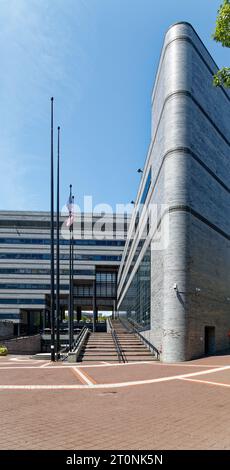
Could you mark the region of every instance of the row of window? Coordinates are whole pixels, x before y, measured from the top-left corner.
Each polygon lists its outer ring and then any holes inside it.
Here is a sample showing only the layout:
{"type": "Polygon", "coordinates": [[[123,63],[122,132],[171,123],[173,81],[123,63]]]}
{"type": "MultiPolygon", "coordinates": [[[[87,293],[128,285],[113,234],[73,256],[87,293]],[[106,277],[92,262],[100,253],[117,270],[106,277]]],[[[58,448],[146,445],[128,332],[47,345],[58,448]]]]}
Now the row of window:
{"type": "MultiPolygon", "coordinates": [[[[29,275],[31,274],[36,275],[40,274],[44,276],[45,275],[50,275],[50,269],[34,268],[0,268],[0,274],[24,274],[29,275]]],[[[74,275],[85,276],[92,276],[96,273],[95,272],[94,270],[83,269],[81,270],[74,270],[73,273],[74,275]]],[[[69,270],[67,269],[60,269],[60,275],[69,275],[69,270]]],[[[56,274],[56,269],[55,272],[56,274]]]]}
{"type": "MultiPolygon", "coordinates": [[[[27,259],[46,260],[50,260],[50,254],[48,253],[40,254],[42,253],[0,253],[0,259],[27,259]]],[[[121,259],[121,255],[103,255],[83,254],[74,254],[74,259],[76,260],[99,261],[120,261],[121,259]]],[[[60,260],[69,260],[69,254],[60,254],[60,260]]]]}
{"type": "Polygon", "coordinates": [[[146,200],[149,189],[151,185],[151,181],[152,177],[151,172],[151,168],[150,168],[146,181],[145,185],[140,202],[140,204],[144,204],[146,200]]]}
{"type": "MultiPolygon", "coordinates": [[[[151,168],[150,168],[146,181],[142,195],[140,201],[137,214],[136,215],[134,228],[134,232],[133,236],[131,236],[129,241],[128,244],[128,248],[126,252],[125,260],[124,260],[119,278],[121,278],[131,248],[135,235],[136,232],[139,226],[139,222],[142,210],[144,205],[151,185],[152,179],[152,173],[151,168]]],[[[149,218],[148,218],[146,226],[144,230],[145,237],[146,236],[147,236],[149,232],[150,225],[149,218]]]]}
{"type": "MultiPolygon", "coordinates": [[[[99,297],[107,297],[111,298],[116,296],[116,287],[114,284],[110,283],[106,283],[102,284],[96,284],[96,296],[99,297]]],[[[91,285],[81,285],[79,286],[75,286],[74,290],[74,294],[78,297],[92,297],[93,295],[93,286],[91,285]]]]}
{"type": "MultiPolygon", "coordinates": [[[[39,305],[44,304],[44,300],[42,299],[25,299],[21,298],[9,299],[1,299],[0,297],[0,304],[41,304],[39,305]]],[[[1,315],[0,317],[1,319],[1,315]]]]}
{"type": "MultiPolygon", "coordinates": [[[[123,284],[124,286],[128,281],[129,279],[133,269],[141,251],[143,246],[145,242],[145,238],[142,237],[139,241],[135,252],[131,261],[129,269],[127,275],[123,284]]],[[[125,257],[125,261],[123,262],[122,267],[120,274],[119,279],[120,280],[123,274],[124,269],[126,265],[127,259],[129,255],[131,249],[132,241],[130,241],[128,247],[127,252],[125,257]]],[[[147,236],[149,232],[149,219],[148,219],[145,227],[143,233],[147,236]]]]}
{"type": "Polygon", "coordinates": [[[150,328],[150,304],[151,300],[150,287],[151,254],[150,248],[148,248],[145,255],[142,260],[139,266],[119,308],[120,314],[125,314],[128,318],[132,320],[140,326],[140,329],[150,328]]]}
{"type": "Polygon", "coordinates": [[[116,284],[112,283],[101,283],[96,285],[96,293],[97,297],[116,297],[116,284]]]}
{"type": "MultiPolygon", "coordinates": [[[[13,290],[14,288],[15,290],[22,289],[31,289],[50,290],[50,284],[29,283],[28,283],[0,283],[0,289],[9,289],[13,290]]],[[[67,290],[69,289],[69,285],[65,284],[61,284],[60,287],[61,290],[67,290]]]]}
{"type": "Polygon", "coordinates": [[[111,282],[115,283],[116,281],[116,274],[115,272],[111,273],[107,272],[96,272],[96,281],[99,282],[107,282],[111,283],[111,282]]]}
{"type": "Polygon", "coordinates": [[[0,316],[0,320],[5,320],[5,319],[7,320],[20,319],[20,314],[5,313],[1,313],[0,316]]]}
{"type": "MultiPolygon", "coordinates": [[[[8,220],[4,219],[0,219],[0,226],[5,228],[7,227],[18,228],[20,231],[20,228],[24,229],[25,228],[46,229],[50,229],[50,220],[20,220],[12,219],[8,220]]],[[[127,221],[127,217],[124,213],[124,221],[120,222],[119,220],[112,222],[107,221],[107,223],[100,226],[100,231],[105,231],[108,226],[114,233],[116,230],[123,229],[126,233],[128,225],[127,221]]],[[[81,221],[75,220],[74,224],[76,228],[81,230],[82,234],[87,230],[93,231],[100,220],[99,216],[96,221],[94,216],[93,219],[93,223],[87,220],[81,221]]],[[[63,222],[62,220],[59,225],[60,229],[62,228],[63,222]]],[[[56,228],[57,224],[55,219],[54,221],[54,227],[56,228]]]]}
{"type": "MultiPolygon", "coordinates": [[[[75,240],[73,241],[74,245],[83,246],[118,246],[124,246],[126,241],[122,240],[106,240],[82,239],[78,239],[80,240],[75,240]]],[[[20,238],[22,237],[14,238],[5,238],[7,237],[1,238],[0,236],[0,244],[25,244],[46,245],[50,245],[50,240],[49,238],[45,239],[29,238],[20,238]]],[[[65,239],[60,239],[60,245],[69,245],[69,240],[65,239]]]]}

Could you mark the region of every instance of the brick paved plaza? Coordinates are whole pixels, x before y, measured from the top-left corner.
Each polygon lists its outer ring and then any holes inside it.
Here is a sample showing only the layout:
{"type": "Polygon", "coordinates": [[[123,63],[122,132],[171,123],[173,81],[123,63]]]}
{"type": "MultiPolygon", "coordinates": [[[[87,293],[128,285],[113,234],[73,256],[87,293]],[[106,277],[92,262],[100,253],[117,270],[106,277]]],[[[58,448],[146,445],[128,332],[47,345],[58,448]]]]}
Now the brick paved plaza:
{"type": "Polygon", "coordinates": [[[230,449],[230,418],[229,414],[230,392],[230,356],[216,356],[175,365],[165,365],[158,363],[151,363],[116,365],[102,364],[86,366],[57,364],[53,366],[47,361],[34,361],[26,357],[10,357],[0,359],[0,406],[2,435],[1,440],[1,449],[120,449],[230,449]]]}

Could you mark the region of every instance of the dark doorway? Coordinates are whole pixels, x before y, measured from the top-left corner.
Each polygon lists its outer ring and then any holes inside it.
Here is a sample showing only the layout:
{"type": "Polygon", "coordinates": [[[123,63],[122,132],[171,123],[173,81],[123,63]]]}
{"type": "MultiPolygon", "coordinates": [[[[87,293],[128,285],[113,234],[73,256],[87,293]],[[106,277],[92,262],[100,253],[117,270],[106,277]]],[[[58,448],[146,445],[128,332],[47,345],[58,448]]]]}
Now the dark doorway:
{"type": "Polygon", "coordinates": [[[214,354],[215,352],[215,327],[207,326],[205,328],[205,355],[207,355],[214,354]]]}

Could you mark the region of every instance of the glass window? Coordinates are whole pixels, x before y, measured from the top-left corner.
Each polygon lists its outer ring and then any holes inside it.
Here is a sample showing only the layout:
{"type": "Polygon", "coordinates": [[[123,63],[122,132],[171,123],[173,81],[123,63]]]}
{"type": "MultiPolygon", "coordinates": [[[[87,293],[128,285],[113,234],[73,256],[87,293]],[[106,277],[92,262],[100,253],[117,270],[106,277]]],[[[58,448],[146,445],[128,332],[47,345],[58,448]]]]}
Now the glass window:
{"type": "Polygon", "coordinates": [[[142,195],[140,202],[140,204],[144,204],[146,200],[147,196],[151,183],[151,168],[150,168],[146,181],[144,189],[142,195]]]}
{"type": "Polygon", "coordinates": [[[130,285],[120,306],[119,307],[119,311],[126,315],[126,316],[134,321],[138,325],[140,329],[150,329],[150,276],[151,252],[150,248],[148,248],[141,262],[137,271],[134,276],[130,285]]]}

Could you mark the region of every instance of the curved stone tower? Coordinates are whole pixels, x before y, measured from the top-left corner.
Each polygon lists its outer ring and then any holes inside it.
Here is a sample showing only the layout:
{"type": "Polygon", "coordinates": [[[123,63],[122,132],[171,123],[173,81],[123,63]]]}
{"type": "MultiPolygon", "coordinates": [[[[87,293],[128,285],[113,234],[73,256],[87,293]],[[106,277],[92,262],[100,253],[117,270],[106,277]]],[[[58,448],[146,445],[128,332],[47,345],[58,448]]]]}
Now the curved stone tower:
{"type": "Polygon", "coordinates": [[[151,341],[161,352],[162,360],[168,362],[182,361],[229,347],[228,333],[230,329],[230,246],[229,242],[230,226],[230,157],[229,141],[230,137],[230,95],[228,91],[212,86],[213,76],[217,68],[212,58],[190,24],[182,22],[172,26],[166,34],[152,97],[152,148],[149,160],[152,166],[153,177],[158,174],[152,197],[153,202],[168,204],[169,210],[169,246],[160,252],[152,252],[151,295],[151,341]]]}
{"type": "MultiPolygon", "coordinates": [[[[135,204],[136,209],[144,199],[145,207],[164,208],[157,214],[153,211],[147,225],[149,229],[144,243],[138,242],[135,213],[132,218],[129,232],[134,231],[133,241],[127,241],[118,277],[118,308],[130,318],[136,318],[143,335],[161,352],[161,360],[168,362],[184,361],[230,347],[230,125],[230,92],[221,87],[213,87],[213,74],[217,71],[217,66],[192,26],[184,21],[170,27],[166,34],[152,96],[152,125],[151,140],[135,204]],[[164,234],[167,241],[167,230],[169,235],[167,243],[159,245],[158,241],[164,234]],[[141,278],[141,265],[146,274],[141,278]],[[151,263],[151,277],[148,270],[151,263]],[[148,295],[151,291],[151,303],[148,295]],[[148,263],[148,249],[150,254],[148,263]]],[[[141,212],[140,219],[141,228],[145,223],[141,212]]]]}

